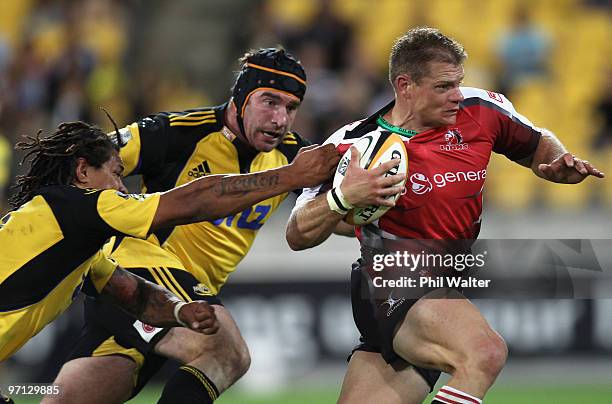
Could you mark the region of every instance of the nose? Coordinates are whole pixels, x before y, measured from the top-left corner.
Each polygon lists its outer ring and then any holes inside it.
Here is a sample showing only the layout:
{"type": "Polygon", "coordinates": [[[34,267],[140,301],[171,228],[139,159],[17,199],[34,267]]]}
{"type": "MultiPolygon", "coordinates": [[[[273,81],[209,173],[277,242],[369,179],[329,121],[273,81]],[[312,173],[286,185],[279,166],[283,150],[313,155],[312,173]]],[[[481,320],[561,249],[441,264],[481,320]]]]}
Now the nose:
{"type": "Polygon", "coordinates": [[[450,100],[453,102],[458,103],[464,100],[464,97],[459,87],[455,87],[457,88],[454,88],[450,96],[450,100]]]}
{"type": "Polygon", "coordinates": [[[288,120],[289,119],[287,111],[283,108],[278,108],[275,112],[272,123],[276,125],[277,126],[283,128],[287,126],[288,120]]]}

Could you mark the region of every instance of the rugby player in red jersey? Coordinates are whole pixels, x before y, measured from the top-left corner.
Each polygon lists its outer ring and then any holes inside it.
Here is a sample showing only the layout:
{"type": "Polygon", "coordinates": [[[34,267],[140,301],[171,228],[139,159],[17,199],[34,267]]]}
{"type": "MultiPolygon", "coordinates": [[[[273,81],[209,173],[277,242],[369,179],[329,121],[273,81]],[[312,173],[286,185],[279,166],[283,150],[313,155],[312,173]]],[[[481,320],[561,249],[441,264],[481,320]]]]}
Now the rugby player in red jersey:
{"type": "MultiPolygon", "coordinates": [[[[508,99],[501,94],[460,86],[464,76],[463,63],[467,55],[460,44],[432,28],[415,28],[397,40],[391,51],[389,77],[395,93],[395,100],[365,120],[346,125],[326,140],[343,152],[361,136],[372,131],[390,131],[404,136],[408,154],[409,171],[405,189],[393,208],[377,221],[355,230],[363,252],[394,242],[405,240],[472,240],[478,237],[482,207],[482,193],[491,152],[501,153],[547,181],[575,184],[591,175],[602,178],[604,174],[585,161],[574,157],[550,131],[537,127],[516,111],[508,99]]],[[[452,376],[436,395],[434,403],[480,403],[504,365],[507,357],[507,348],[501,336],[491,328],[477,308],[457,290],[444,290],[441,298],[399,298],[392,292],[385,301],[376,295],[368,271],[359,270],[363,263],[357,263],[352,272],[352,300],[354,317],[361,336],[361,342],[352,355],[343,384],[339,402],[421,403],[432,389],[442,370],[452,376]]],[[[319,245],[340,225],[350,206],[394,205],[384,197],[401,190],[371,171],[362,170],[354,163],[349,166],[344,180],[335,195],[340,195],[342,204],[329,201],[323,186],[306,190],[298,200],[287,227],[287,241],[295,251],[319,245]]],[[[352,162],[358,157],[354,148],[352,162]]],[[[441,290],[429,291],[429,297],[441,290]]]]}

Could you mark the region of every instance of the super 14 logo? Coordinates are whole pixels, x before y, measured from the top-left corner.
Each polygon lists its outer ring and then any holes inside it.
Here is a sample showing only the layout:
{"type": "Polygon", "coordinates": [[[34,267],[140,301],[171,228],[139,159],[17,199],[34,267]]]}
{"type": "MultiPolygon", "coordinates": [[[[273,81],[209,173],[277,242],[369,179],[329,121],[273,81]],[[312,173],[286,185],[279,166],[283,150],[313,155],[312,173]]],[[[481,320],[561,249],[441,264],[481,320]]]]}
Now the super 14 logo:
{"type": "Polygon", "coordinates": [[[220,226],[224,224],[230,228],[236,220],[236,226],[241,229],[257,230],[261,228],[265,222],[266,219],[271,210],[272,206],[270,205],[256,205],[258,206],[248,208],[238,214],[215,220],[210,222],[217,226],[220,226]],[[249,217],[253,213],[256,215],[249,221],[249,217]]]}

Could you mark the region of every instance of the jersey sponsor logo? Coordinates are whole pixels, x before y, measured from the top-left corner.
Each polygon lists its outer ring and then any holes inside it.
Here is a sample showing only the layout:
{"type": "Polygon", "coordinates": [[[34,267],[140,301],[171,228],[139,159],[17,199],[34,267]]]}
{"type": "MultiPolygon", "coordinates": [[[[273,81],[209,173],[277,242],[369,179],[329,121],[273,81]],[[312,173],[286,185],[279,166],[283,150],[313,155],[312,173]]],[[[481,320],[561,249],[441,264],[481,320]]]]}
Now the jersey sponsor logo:
{"type": "Polygon", "coordinates": [[[411,175],[410,180],[412,184],[412,190],[415,194],[420,195],[424,194],[432,190],[434,185],[437,188],[442,188],[446,186],[450,183],[477,182],[485,180],[487,171],[484,169],[477,171],[462,171],[438,173],[434,174],[431,178],[431,181],[425,174],[419,173],[415,173],[411,175]]]}
{"type": "Polygon", "coordinates": [[[143,331],[147,333],[151,333],[155,331],[156,329],[156,327],[154,327],[148,324],[144,323],[142,325],[143,331]]]}
{"type": "Polygon", "coordinates": [[[197,285],[193,286],[193,290],[195,294],[197,294],[201,296],[212,296],[212,292],[210,290],[205,284],[199,283],[197,285]]]}
{"type": "Polygon", "coordinates": [[[137,319],[133,324],[133,326],[137,331],[143,340],[149,343],[153,337],[157,334],[163,330],[163,328],[158,328],[141,322],[137,319]]]}
{"type": "Polygon", "coordinates": [[[444,151],[448,151],[465,150],[469,148],[469,144],[463,142],[463,138],[459,130],[455,128],[448,130],[444,135],[444,140],[446,144],[440,146],[440,150],[444,151]]]}
{"type": "Polygon", "coordinates": [[[405,302],[405,297],[401,297],[400,299],[396,299],[392,297],[392,292],[391,292],[388,297],[381,305],[381,307],[385,305],[389,306],[387,310],[386,315],[388,317],[392,316],[391,315],[399,306],[405,302]]]}
{"type": "Polygon", "coordinates": [[[254,207],[249,207],[240,213],[234,216],[234,215],[212,221],[213,225],[220,226],[224,224],[228,227],[231,227],[237,217],[236,226],[240,229],[257,230],[261,228],[265,222],[266,218],[270,212],[272,207],[271,205],[258,205],[254,207]],[[255,217],[251,220],[248,219],[254,211],[255,217]]]}
{"type": "Polygon", "coordinates": [[[503,103],[503,100],[500,94],[490,91],[486,91],[489,97],[494,100],[500,103],[503,103]]]}
{"type": "Polygon", "coordinates": [[[433,187],[429,179],[424,174],[420,173],[415,173],[410,176],[411,187],[413,192],[418,195],[421,195],[432,190],[433,187]]]}
{"type": "Polygon", "coordinates": [[[191,177],[195,178],[199,178],[211,173],[211,171],[207,161],[205,159],[204,161],[193,168],[188,172],[188,176],[191,177]]]}

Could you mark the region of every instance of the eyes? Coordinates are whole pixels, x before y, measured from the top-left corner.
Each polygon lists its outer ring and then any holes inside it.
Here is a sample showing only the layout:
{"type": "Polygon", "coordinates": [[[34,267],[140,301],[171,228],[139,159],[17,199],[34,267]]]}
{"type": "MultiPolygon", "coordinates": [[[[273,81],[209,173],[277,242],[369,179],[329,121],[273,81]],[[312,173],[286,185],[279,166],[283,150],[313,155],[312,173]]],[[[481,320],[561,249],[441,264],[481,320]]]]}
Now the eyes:
{"type": "MultiPolygon", "coordinates": [[[[283,106],[281,101],[274,98],[264,98],[262,102],[265,107],[272,108],[280,108],[283,106]]],[[[285,106],[288,113],[292,113],[298,110],[299,105],[294,103],[290,103],[285,106]]]]}
{"type": "Polygon", "coordinates": [[[463,83],[463,79],[462,81],[456,82],[446,82],[438,84],[434,86],[435,90],[439,92],[444,92],[449,91],[458,87],[462,85],[463,83]]]}

